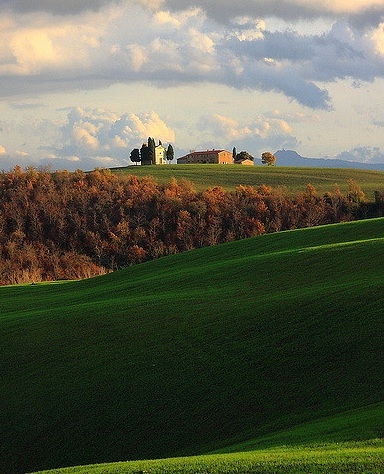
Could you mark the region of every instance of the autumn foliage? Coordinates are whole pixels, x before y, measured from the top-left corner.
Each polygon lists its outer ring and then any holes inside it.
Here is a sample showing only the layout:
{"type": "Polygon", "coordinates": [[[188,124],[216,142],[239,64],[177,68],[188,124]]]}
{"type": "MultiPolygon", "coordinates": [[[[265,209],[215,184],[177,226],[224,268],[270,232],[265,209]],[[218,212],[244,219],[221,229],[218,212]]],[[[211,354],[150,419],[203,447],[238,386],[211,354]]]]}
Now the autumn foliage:
{"type": "MultiPolygon", "coordinates": [[[[311,184],[300,194],[292,198],[263,184],[257,187],[240,186],[230,193],[217,186],[197,193],[190,182],[172,180],[165,185],[158,184],[151,177],[138,178],[132,175],[118,177],[106,169],[97,169],[89,173],[60,171],[52,172],[28,168],[24,171],[16,166],[12,171],[0,173],[0,284],[87,278],[129,265],[192,249],[277,231],[337,222],[356,218],[361,214],[368,218],[366,209],[361,211],[363,203],[358,189],[351,182],[349,195],[344,196],[336,189],[320,197],[311,184]]],[[[379,198],[373,211],[368,214],[383,215],[383,206],[379,198]]]]}

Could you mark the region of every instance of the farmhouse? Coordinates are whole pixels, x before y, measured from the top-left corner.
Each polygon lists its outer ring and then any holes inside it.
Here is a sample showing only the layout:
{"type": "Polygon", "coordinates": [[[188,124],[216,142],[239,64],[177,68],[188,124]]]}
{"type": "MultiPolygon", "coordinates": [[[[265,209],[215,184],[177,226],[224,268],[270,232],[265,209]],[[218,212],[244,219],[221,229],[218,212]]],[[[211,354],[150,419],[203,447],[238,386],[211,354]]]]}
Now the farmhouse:
{"type": "Polygon", "coordinates": [[[253,166],[254,164],[253,160],[249,159],[244,159],[240,160],[236,160],[235,163],[236,164],[237,164],[245,166],[253,166]]]}
{"type": "Polygon", "coordinates": [[[200,151],[194,151],[182,157],[177,159],[178,164],[233,164],[233,158],[232,153],[225,150],[214,150],[200,151]]]}

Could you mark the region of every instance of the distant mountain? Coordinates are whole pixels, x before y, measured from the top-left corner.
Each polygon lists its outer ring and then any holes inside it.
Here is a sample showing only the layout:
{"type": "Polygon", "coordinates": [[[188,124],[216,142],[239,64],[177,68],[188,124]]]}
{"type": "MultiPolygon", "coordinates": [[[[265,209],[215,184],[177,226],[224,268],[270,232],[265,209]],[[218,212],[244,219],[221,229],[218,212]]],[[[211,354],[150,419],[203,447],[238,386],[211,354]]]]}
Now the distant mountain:
{"type": "Polygon", "coordinates": [[[276,158],[276,165],[281,166],[315,167],[338,168],[350,168],[380,171],[384,170],[384,163],[363,163],[338,159],[316,158],[309,158],[300,156],[296,151],[283,149],[276,152],[274,154],[276,158]]]}

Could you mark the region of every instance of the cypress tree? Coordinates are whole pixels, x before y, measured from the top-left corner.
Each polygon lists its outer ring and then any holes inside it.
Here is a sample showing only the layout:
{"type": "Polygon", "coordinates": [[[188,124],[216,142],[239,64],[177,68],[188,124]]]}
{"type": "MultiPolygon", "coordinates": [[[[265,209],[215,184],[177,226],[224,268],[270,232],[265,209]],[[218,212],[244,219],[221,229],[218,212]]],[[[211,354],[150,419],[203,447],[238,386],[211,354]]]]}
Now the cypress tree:
{"type": "Polygon", "coordinates": [[[148,164],[154,164],[155,162],[155,141],[153,138],[149,137],[148,140],[148,164]]]}
{"type": "Polygon", "coordinates": [[[142,165],[146,165],[151,164],[149,161],[149,151],[148,146],[145,142],[141,147],[140,151],[141,161],[142,165]]]}
{"type": "Polygon", "coordinates": [[[166,157],[167,161],[171,162],[174,158],[174,150],[172,145],[170,144],[169,144],[166,151],[166,157]]]}

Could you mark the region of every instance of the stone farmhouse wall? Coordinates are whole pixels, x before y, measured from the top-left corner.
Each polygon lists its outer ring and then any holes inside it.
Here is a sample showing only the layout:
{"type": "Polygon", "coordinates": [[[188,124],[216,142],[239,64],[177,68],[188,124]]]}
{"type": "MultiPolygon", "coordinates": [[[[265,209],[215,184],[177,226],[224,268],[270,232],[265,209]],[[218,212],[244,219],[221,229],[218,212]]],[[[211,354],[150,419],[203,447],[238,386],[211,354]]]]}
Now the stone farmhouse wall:
{"type": "Polygon", "coordinates": [[[233,158],[232,153],[225,150],[208,150],[204,151],[192,152],[178,159],[177,162],[179,164],[233,164],[233,158]]]}

